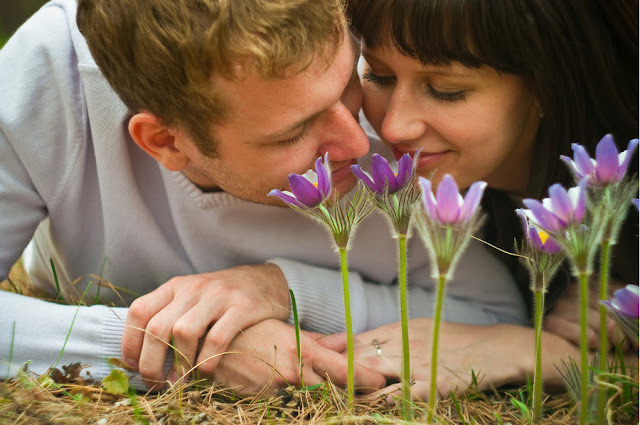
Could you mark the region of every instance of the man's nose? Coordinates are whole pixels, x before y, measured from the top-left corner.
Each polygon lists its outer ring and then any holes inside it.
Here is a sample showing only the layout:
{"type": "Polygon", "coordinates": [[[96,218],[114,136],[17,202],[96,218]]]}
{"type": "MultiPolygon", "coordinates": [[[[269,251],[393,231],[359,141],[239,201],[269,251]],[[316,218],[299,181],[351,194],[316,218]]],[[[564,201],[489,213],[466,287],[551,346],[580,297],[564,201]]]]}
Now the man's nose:
{"type": "Polygon", "coordinates": [[[358,124],[357,117],[353,115],[352,111],[341,102],[329,111],[324,124],[323,135],[324,139],[320,148],[320,155],[329,152],[331,161],[341,161],[357,159],[365,155],[369,149],[369,141],[362,127],[358,124]]]}

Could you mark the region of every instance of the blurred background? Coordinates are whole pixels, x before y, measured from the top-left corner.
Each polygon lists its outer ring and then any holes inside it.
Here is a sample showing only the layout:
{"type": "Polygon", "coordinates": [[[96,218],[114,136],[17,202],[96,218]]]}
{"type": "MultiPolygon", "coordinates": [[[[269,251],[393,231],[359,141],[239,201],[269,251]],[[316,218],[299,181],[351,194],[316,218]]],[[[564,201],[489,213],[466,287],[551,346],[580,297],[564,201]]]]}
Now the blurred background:
{"type": "Polygon", "coordinates": [[[44,4],[48,1],[46,0],[0,0],[0,46],[4,45],[6,41],[21,24],[44,4]]]}

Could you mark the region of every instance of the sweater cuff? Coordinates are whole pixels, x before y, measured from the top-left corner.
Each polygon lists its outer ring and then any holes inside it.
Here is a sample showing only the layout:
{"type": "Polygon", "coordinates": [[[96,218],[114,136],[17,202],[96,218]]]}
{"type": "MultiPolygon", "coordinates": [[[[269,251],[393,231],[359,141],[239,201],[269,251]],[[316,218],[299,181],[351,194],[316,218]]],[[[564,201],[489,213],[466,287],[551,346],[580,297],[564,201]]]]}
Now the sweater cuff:
{"type": "MultiPolygon", "coordinates": [[[[317,267],[282,258],[273,258],[266,262],[276,265],[280,268],[296,298],[297,312],[301,329],[321,333],[337,333],[345,330],[345,313],[341,272],[337,270],[317,267]]],[[[353,333],[359,333],[364,331],[368,320],[364,283],[360,275],[356,273],[348,273],[349,291],[353,333]]],[[[293,324],[293,312],[290,310],[288,323],[293,324]]]]}
{"type": "MultiPolygon", "coordinates": [[[[94,369],[97,376],[106,377],[114,367],[109,360],[114,357],[122,361],[122,336],[128,312],[128,308],[118,308],[100,307],[105,309],[103,314],[101,339],[103,350],[103,357],[106,361],[94,369]]],[[[129,386],[139,391],[149,391],[138,372],[126,372],[129,377],[129,386]]],[[[164,374],[166,377],[173,362],[173,350],[169,349],[165,361],[164,368],[164,374]]]]}

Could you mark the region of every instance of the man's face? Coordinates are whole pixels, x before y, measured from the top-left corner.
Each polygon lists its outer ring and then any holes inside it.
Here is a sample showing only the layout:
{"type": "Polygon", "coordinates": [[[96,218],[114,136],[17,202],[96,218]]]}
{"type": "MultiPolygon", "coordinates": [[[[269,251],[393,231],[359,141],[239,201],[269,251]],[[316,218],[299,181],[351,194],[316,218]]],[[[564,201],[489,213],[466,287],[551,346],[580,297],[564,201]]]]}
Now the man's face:
{"type": "Polygon", "coordinates": [[[183,172],[192,181],[205,190],[222,190],[247,201],[266,204],[282,205],[281,201],[266,195],[272,189],[289,190],[287,177],[291,173],[301,174],[312,167],[317,157],[329,153],[334,188],[341,194],[348,192],[356,182],[349,166],[368,151],[368,140],[356,119],[362,100],[361,88],[355,68],[357,53],[349,35],[345,34],[338,52],[330,66],[317,59],[303,72],[289,78],[264,80],[252,72],[239,81],[217,78],[215,83],[221,97],[228,101],[231,113],[224,123],[215,127],[218,157],[210,158],[201,154],[193,145],[184,147],[190,160],[183,172]]]}

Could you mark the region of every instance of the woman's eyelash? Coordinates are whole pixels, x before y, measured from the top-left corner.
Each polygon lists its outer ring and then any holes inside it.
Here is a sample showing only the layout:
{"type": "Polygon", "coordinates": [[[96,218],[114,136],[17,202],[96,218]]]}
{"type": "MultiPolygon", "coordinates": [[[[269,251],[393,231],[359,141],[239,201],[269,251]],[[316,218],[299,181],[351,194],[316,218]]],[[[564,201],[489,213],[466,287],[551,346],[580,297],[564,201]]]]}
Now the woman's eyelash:
{"type": "MultiPolygon", "coordinates": [[[[452,102],[461,101],[465,99],[465,92],[462,90],[455,92],[442,92],[436,90],[428,83],[425,89],[426,94],[439,101],[452,102]]],[[[391,76],[385,77],[378,76],[369,71],[364,72],[362,77],[366,80],[377,86],[388,86],[394,84],[397,78],[391,76]]]]}
{"type": "Polygon", "coordinates": [[[435,90],[429,83],[425,90],[427,94],[435,99],[440,101],[451,102],[461,101],[465,99],[465,91],[461,90],[456,92],[443,92],[435,90]]]}
{"type": "Polygon", "coordinates": [[[374,74],[370,71],[365,71],[362,77],[366,80],[372,83],[377,86],[385,86],[393,84],[395,81],[395,77],[384,77],[378,76],[374,74]]]}

